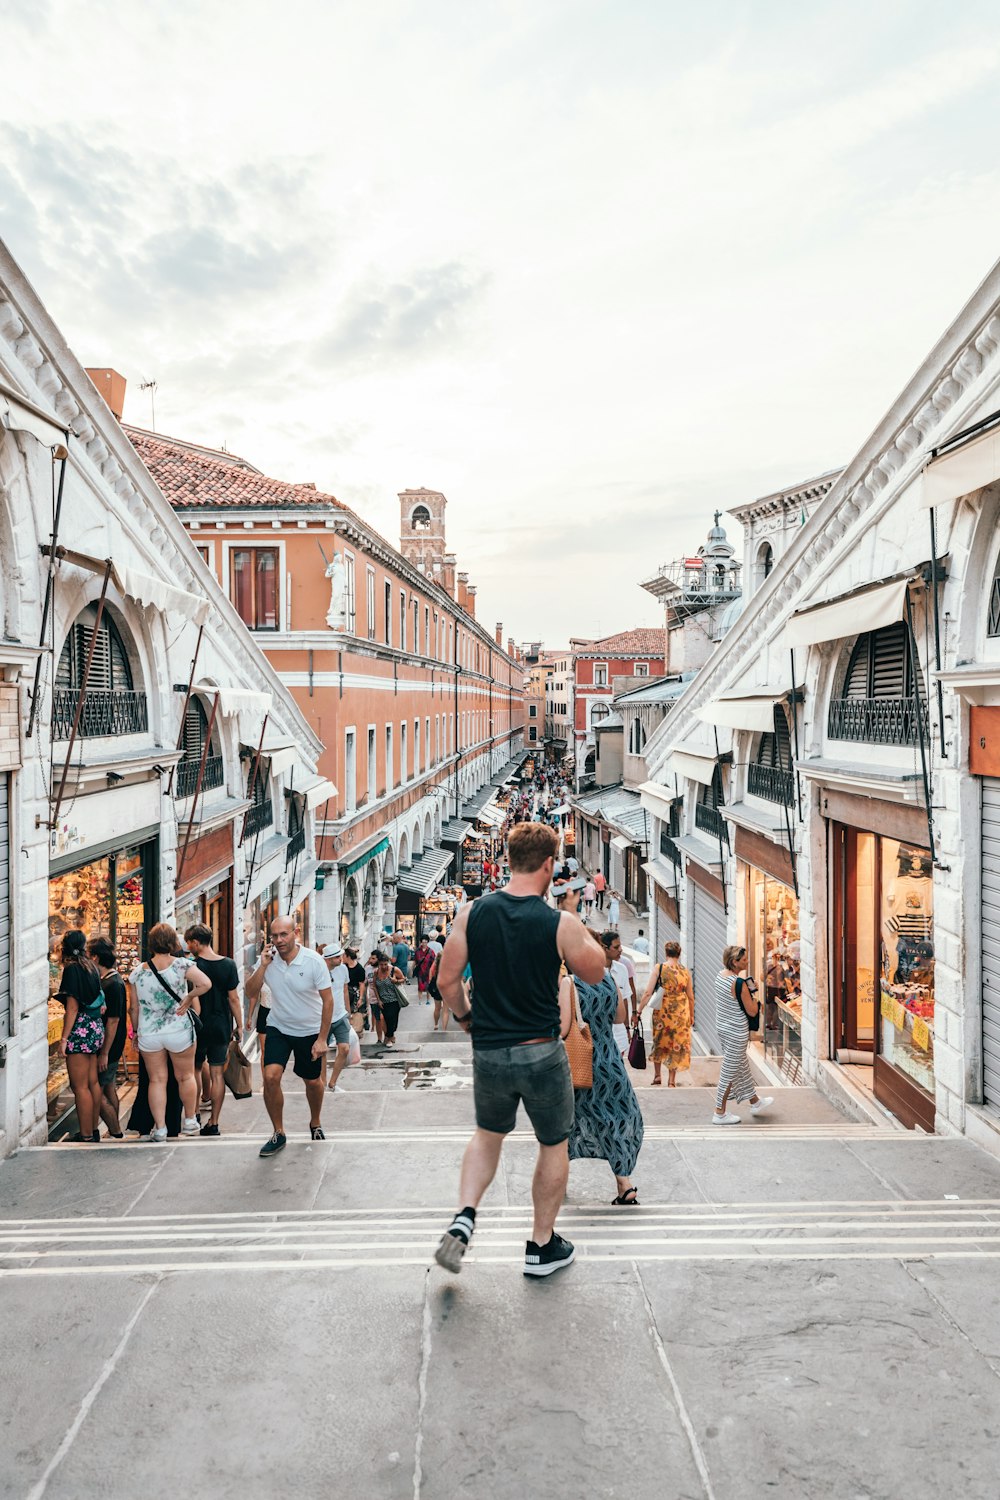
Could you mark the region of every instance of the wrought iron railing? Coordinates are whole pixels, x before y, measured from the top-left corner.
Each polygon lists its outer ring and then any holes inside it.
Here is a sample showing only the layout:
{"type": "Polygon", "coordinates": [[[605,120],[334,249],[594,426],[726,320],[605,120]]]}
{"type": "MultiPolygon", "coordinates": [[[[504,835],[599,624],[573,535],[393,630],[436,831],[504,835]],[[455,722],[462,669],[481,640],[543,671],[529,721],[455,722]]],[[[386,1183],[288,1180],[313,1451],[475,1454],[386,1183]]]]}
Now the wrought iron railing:
{"type": "MultiPolygon", "coordinates": [[[[194,794],[197,784],[200,760],[183,760],[177,764],[174,787],[174,796],[182,799],[194,794]]],[[[222,755],[211,755],[206,759],[202,784],[202,792],[223,786],[224,781],[224,765],[222,755]]]]}
{"type": "Polygon", "coordinates": [[[674,839],[665,831],[660,832],[660,853],[666,858],[670,860],[677,866],[682,865],[682,854],[674,839]]]}
{"type": "MultiPolygon", "coordinates": [[[[141,691],[88,690],[84,701],[78,731],[79,738],[93,738],[143,733],[148,730],[148,708],[146,695],[141,691]]],[[[69,740],[81,690],[56,688],[53,693],[52,740],[69,740]]]]}
{"type": "Polygon", "coordinates": [[[728,826],[720,811],[711,805],[698,803],[695,810],[695,823],[697,828],[708,833],[715,839],[719,839],[728,844],[728,826]]]}
{"type": "Polygon", "coordinates": [[[833,700],[830,705],[828,731],[831,738],[876,745],[911,746],[919,743],[919,724],[922,719],[924,736],[929,738],[929,723],[926,705],[921,703],[919,713],[914,698],[852,698],[833,700]]]}
{"type": "Polygon", "coordinates": [[[243,834],[243,840],[253,837],[273,824],[273,810],[271,798],[254,803],[247,812],[243,834]]]}
{"type": "Polygon", "coordinates": [[[304,825],[291,834],[288,843],[286,853],[286,866],[304,853],[306,844],[305,826],[304,825]]]}
{"type": "Polygon", "coordinates": [[[792,772],[781,768],[752,763],[748,767],[748,793],[766,800],[786,806],[792,806],[794,798],[794,777],[792,772]]]}

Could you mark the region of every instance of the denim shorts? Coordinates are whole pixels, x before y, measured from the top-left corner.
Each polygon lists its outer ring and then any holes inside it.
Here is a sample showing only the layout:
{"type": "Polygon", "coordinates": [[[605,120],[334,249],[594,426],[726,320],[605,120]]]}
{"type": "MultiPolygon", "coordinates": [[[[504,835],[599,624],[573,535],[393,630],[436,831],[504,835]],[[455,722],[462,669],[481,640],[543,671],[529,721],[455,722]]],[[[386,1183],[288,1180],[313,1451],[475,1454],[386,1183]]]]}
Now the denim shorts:
{"type": "Polygon", "coordinates": [[[349,1016],[345,1014],[333,1019],[330,1026],[327,1040],[329,1045],[339,1044],[347,1045],[350,1039],[351,1025],[349,1016]]]}
{"type": "Polygon", "coordinates": [[[493,1133],[508,1134],[514,1127],[519,1103],[523,1103],[538,1142],[546,1146],[559,1145],[569,1137],[574,1121],[574,1096],[568,1058],[561,1038],[550,1041],[495,1048],[473,1050],[474,1098],[477,1127],[493,1133]]]}

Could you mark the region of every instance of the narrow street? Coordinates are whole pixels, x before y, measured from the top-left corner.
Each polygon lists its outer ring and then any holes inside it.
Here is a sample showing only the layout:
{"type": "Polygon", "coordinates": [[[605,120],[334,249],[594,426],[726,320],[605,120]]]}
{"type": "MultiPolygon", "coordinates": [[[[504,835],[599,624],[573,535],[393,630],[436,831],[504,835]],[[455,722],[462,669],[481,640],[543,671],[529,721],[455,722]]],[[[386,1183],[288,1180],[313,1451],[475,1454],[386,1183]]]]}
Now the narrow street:
{"type": "Polygon", "coordinates": [[[0,1165],[0,1304],[6,1365],[20,1372],[0,1401],[0,1492],[14,1500],[156,1500],[192,1490],[209,1496],[406,1497],[589,1495],[637,1497],[924,1496],[995,1493],[995,1434],[1000,1398],[1000,1317],[990,1292],[1000,1248],[1000,1164],[971,1144],[849,1123],[813,1089],[781,1089],[772,1118],[713,1132],[710,1088],[650,1089],[636,1077],[648,1129],[637,1172],[642,1207],[612,1209],[613,1181],[603,1163],[574,1163],[560,1228],[577,1244],[578,1262],[567,1274],[536,1286],[521,1275],[535,1143],[523,1127],[511,1138],[459,1279],[433,1268],[430,1256],[454,1203],[459,1158],[472,1121],[468,1040],[457,1031],[435,1036],[413,986],[396,1054],[367,1055],[325,1104],[326,1142],[309,1143],[301,1087],[289,1078],[289,1148],[272,1162],[257,1159],[268,1130],[260,1096],[224,1105],[222,1139],[26,1150],[0,1165]]]}

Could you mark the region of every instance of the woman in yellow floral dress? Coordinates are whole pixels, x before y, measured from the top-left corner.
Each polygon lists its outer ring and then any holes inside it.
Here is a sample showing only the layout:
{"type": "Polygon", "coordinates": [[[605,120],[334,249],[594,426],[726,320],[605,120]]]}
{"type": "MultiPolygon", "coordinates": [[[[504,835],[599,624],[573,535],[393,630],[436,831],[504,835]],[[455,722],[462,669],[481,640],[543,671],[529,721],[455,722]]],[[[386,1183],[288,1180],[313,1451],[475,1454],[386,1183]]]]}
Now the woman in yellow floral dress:
{"type": "Polygon", "coordinates": [[[690,1068],[691,1038],[694,1021],[694,998],[691,975],[679,962],[681,950],[679,942],[667,942],[664,947],[665,961],[653,971],[639,1006],[639,1016],[655,992],[659,991],[659,1004],[653,1011],[653,1049],[651,1055],[654,1069],[653,1086],[662,1085],[661,1070],[665,1063],[668,1070],[668,1086],[675,1087],[677,1070],[690,1068]]]}

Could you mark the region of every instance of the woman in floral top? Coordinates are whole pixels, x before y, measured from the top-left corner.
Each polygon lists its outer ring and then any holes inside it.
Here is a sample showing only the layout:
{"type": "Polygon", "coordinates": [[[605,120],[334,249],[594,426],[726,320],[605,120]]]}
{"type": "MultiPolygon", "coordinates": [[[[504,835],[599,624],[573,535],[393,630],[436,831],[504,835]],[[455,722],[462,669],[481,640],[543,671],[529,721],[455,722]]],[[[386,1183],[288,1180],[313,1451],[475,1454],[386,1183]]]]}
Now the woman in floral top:
{"type": "Polygon", "coordinates": [[[183,1134],[195,1135],[200,1129],[197,1113],[197,1085],[194,1068],[195,1052],[195,1029],[189,1013],[201,1011],[198,996],[210,989],[212,983],[193,960],[183,957],[177,932],[167,923],[159,923],[148,934],[149,961],[136,967],[129,978],[130,1017],[149,1076],[148,1103],[155,1123],[149,1139],[160,1143],[168,1138],[165,1120],[169,1057],[184,1110],[183,1134]]]}
{"type": "Polygon", "coordinates": [[[56,998],[66,1007],[59,1052],[66,1059],[68,1076],[73,1090],[79,1128],[74,1140],[90,1142],[99,1140],[101,1086],[98,1077],[98,1057],[104,1042],[104,997],[98,968],[87,954],[87,940],[84,931],[75,929],[67,932],[62,941],[63,970],[56,998]]]}

